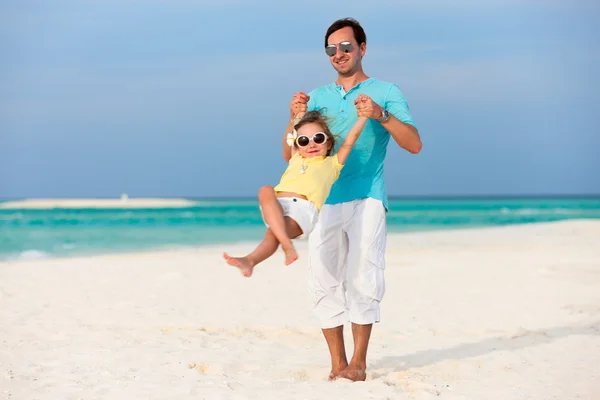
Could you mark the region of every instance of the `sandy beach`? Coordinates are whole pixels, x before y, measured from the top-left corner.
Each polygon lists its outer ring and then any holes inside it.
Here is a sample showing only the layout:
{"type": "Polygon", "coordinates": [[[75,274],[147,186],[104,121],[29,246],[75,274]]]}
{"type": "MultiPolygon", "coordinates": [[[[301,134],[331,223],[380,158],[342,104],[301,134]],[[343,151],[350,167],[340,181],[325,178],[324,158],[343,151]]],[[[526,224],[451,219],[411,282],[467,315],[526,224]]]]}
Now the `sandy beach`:
{"type": "Polygon", "coordinates": [[[0,203],[0,209],[42,209],[65,208],[148,208],[189,207],[198,204],[197,202],[185,199],[177,198],[133,198],[124,197],[112,199],[99,199],[95,198],[85,199],[27,199],[0,203]]]}
{"type": "Polygon", "coordinates": [[[367,382],[352,383],[345,380],[327,382],[329,363],[327,348],[310,310],[306,282],[306,242],[298,242],[300,261],[286,268],[281,253],[257,268],[249,280],[221,260],[221,252],[244,253],[253,245],[221,246],[176,251],[0,263],[0,399],[434,399],[597,399],[600,389],[600,221],[580,221],[390,235],[388,243],[385,298],[382,304],[382,322],[375,326],[369,352],[367,382]]]}

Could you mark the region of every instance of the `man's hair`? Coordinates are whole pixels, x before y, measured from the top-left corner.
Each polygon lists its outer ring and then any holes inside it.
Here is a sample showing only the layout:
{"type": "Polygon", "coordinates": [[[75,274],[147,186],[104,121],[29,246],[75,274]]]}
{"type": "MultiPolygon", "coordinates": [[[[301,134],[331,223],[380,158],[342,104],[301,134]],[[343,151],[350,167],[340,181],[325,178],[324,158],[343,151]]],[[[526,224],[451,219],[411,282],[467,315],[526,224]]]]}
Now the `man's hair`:
{"type": "Polygon", "coordinates": [[[325,37],[324,46],[327,47],[328,43],[328,39],[331,34],[343,28],[347,27],[351,27],[353,31],[354,36],[359,46],[367,41],[365,32],[364,30],[358,21],[352,18],[344,18],[333,22],[326,32],[325,37]]]}

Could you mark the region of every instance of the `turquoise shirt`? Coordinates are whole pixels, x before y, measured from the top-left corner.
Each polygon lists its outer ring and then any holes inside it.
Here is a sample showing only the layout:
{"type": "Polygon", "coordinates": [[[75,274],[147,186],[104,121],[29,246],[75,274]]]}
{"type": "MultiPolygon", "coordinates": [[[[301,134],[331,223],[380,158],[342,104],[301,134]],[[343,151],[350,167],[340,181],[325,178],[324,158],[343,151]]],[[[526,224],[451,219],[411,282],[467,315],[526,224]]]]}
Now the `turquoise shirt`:
{"type": "MultiPolygon", "coordinates": [[[[388,205],[387,195],[384,180],[384,162],[390,137],[389,133],[380,123],[373,119],[369,119],[362,133],[351,152],[338,179],[333,186],[325,204],[336,204],[366,198],[374,198],[382,201],[387,211],[388,205]]],[[[397,85],[371,78],[357,84],[347,94],[342,86],[338,86],[334,83],[314,89],[309,95],[308,111],[319,110],[328,117],[328,124],[331,131],[336,137],[336,150],[358,118],[354,102],[359,94],[365,94],[399,120],[416,127],[410,114],[408,105],[401,91],[397,85]]]]}

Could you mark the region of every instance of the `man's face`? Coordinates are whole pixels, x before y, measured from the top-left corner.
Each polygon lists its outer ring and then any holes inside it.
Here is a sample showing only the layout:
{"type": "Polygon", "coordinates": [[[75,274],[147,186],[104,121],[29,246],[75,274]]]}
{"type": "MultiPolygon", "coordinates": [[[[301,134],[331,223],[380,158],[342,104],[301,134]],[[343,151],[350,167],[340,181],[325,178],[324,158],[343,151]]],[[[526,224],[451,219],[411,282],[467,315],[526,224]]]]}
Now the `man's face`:
{"type": "Polygon", "coordinates": [[[364,54],[366,45],[360,47],[356,41],[353,31],[351,27],[345,27],[332,33],[328,39],[328,45],[335,45],[337,50],[334,56],[330,56],[331,63],[338,73],[343,76],[351,75],[361,66],[361,59],[364,54]],[[349,43],[351,44],[352,50],[347,53],[341,50],[340,49],[340,43],[349,43]]]}

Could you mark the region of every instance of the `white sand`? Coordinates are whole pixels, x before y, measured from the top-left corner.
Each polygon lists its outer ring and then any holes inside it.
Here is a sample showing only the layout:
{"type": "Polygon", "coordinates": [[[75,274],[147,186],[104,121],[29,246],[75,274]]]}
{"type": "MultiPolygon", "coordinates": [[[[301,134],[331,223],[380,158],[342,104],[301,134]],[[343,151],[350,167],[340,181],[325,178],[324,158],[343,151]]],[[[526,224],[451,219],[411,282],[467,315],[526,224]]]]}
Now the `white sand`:
{"type": "Polygon", "coordinates": [[[220,260],[221,250],[244,252],[248,246],[74,259],[0,262],[0,399],[433,399],[598,399],[600,395],[600,221],[575,221],[488,229],[395,235],[389,237],[387,292],[382,307],[382,322],[374,327],[368,362],[367,382],[325,381],[329,370],[327,349],[310,311],[306,285],[306,243],[299,245],[301,259],[294,266],[283,267],[281,253],[258,268],[249,280],[220,260]]]}
{"type": "Polygon", "coordinates": [[[9,201],[0,203],[0,209],[42,209],[65,208],[158,208],[181,207],[197,206],[198,202],[185,199],[173,198],[120,198],[118,199],[27,199],[16,201],[9,201]]]}

